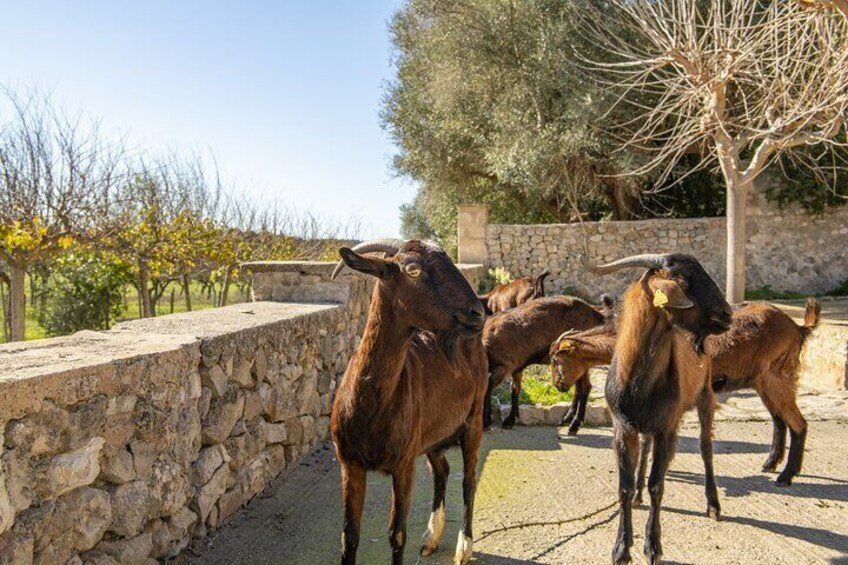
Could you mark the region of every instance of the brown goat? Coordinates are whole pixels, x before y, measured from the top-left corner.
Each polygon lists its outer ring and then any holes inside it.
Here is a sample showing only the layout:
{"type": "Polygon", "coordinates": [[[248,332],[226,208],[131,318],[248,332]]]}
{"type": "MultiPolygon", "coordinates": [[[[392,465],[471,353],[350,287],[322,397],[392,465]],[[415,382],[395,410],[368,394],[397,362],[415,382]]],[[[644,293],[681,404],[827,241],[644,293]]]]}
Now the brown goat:
{"type": "Polygon", "coordinates": [[[536,277],[525,276],[508,283],[498,285],[488,293],[479,296],[485,307],[488,315],[514,308],[531,300],[545,296],[544,279],[549,275],[549,271],[545,271],[536,277]]]}
{"type": "Polygon", "coordinates": [[[701,426],[700,443],[706,478],[707,514],[718,518],[720,510],[712,459],[713,394],[711,384],[710,360],[703,350],[706,335],[726,332],[731,322],[731,310],[718,287],[694,257],[682,254],[652,254],[626,258],[592,270],[603,274],[623,268],[647,268],[643,276],[629,287],[623,298],[618,320],[618,334],[605,388],[605,395],[613,418],[614,438],[613,444],[619,471],[619,527],[612,554],[613,564],[629,563],[632,543],[632,510],[640,435],[653,439],[653,463],[648,485],[651,502],[645,537],[644,553],[652,565],[660,562],[662,553],[660,515],[666,473],[674,453],[680,420],[686,411],[697,406],[701,426]]]}
{"type": "MultiPolygon", "coordinates": [[[[724,392],[752,388],[757,392],[773,419],[773,438],[770,452],[762,470],[771,473],[784,458],[787,426],[791,435],[790,454],[785,468],[776,481],[781,486],[788,486],[801,469],[807,425],[797,405],[796,394],[801,349],[806,339],[819,323],[820,303],[811,297],[807,302],[803,326],[798,326],[781,310],[767,303],[746,303],[735,309],[730,329],[726,333],[707,338],[706,349],[712,360],[712,387],[714,392],[724,392]]],[[[615,326],[609,325],[562,337],[551,346],[551,366],[554,385],[563,392],[576,384],[579,395],[581,388],[580,382],[590,368],[609,363],[612,358],[616,335],[615,326]]],[[[646,459],[641,459],[636,501],[640,501],[643,487],[646,459]]]]}
{"type": "Polygon", "coordinates": [[[342,258],[333,277],[344,265],[377,278],[362,339],[347,367],[334,400],[331,417],[331,431],[341,466],[344,519],[342,538],[342,564],[355,564],[368,471],[378,471],[392,476],[393,494],[389,533],[393,565],[401,565],[406,539],[406,520],[410,508],[415,458],[426,453],[434,476],[434,497],[429,525],[423,541],[422,556],[436,551],[445,525],[445,491],[450,469],[443,452],[457,443],[462,448],[464,513],[454,563],[464,565],[470,560],[472,551],[472,519],[476,480],[477,453],[482,433],[482,406],[487,387],[486,358],[480,336],[486,315],[472,288],[441,248],[416,241],[402,242],[382,240],[339,250],[342,258]],[[378,250],[389,254],[385,260],[359,254],[378,250]]]}
{"type": "Polygon", "coordinates": [[[606,318],[597,309],[579,298],[564,296],[538,298],[513,309],[490,316],[485,325],[483,336],[483,341],[489,365],[489,388],[484,406],[483,422],[485,427],[491,426],[491,395],[493,388],[505,380],[508,375],[512,378],[511,414],[503,421],[503,428],[512,428],[519,414],[519,399],[523,371],[529,364],[548,363],[549,343],[565,331],[571,329],[583,330],[602,324],[606,318]]]}

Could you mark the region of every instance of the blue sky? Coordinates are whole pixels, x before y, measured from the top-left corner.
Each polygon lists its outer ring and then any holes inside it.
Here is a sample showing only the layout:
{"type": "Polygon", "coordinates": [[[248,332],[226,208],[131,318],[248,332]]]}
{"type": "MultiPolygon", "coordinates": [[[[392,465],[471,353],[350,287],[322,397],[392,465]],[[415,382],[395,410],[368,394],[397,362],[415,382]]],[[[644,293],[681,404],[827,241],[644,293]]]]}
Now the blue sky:
{"type": "Polygon", "coordinates": [[[414,196],[413,184],[393,177],[388,165],[394,148],[379,125],[378,115],[383,82],[391,78],[388,21],[401,0],[339,1],[240,1],[218,2],[149,0],[142,2],[102,1],[7,2],[0,24],[0,82],[17,89],[35,85],[51,92],[54,100],[69,110],[79,110],[101,119],[105,129],[125,132],[135,146],[192,151],[212,150],[225,176],[257,199],[276,199],[302,210],[311,210],[326,218],[359,218],[365,226],[365,235],[398,235],[399,225],[398,205],[414,196]]]}

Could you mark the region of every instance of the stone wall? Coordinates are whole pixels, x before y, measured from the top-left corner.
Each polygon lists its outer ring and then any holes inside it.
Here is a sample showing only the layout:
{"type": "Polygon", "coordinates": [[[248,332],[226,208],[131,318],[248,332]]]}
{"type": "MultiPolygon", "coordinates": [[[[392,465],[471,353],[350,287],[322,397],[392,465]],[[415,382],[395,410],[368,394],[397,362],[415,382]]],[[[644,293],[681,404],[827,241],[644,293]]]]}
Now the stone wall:
{"type": "MultiPolygon", "coordinates": [[[[602,292],[620,293],[632,279],[633,273],[623,272],[601,278],[585,272],[580,265],[578,254],[583,253],[594,262],[603,262],[638,253],[679,251],[695,255],[719,284],[724,288],[726,235],[724,217],[616,222],[588,222],[579,224],[527,225],[488,224],[486,240],[487,261],[490,267],[502,267],[516,277],[551,270],[549,291],[560,293],[570,289],[595,298],[602,292]]],[[[748,211],[747,276],[748,289],[769,286],[775,290],[822,293],[832,290],[848,278],[848,206],[837,207],[820,216],[810,215],[795,206],[781,210],[768,203],[760,192],[751,195],[748,211]]]]}
{"type": "MultiPolygon", "coordinates": [[[[144,563],[178,554],[193,539],[216,527],[258,494],[270,480],[298,462],[328,431],[332,394],[361,333],[368,308],[370,283],[362,275],[346,275],[330,282],[331,264],[322,263],[254,264],[256,302],[121,324],[107,332],[82,332],[69,337],[0,346],[0,563],[144,563]]],[[[480,280],[482,266],[466,269],[470,278],[480,280]]]]}

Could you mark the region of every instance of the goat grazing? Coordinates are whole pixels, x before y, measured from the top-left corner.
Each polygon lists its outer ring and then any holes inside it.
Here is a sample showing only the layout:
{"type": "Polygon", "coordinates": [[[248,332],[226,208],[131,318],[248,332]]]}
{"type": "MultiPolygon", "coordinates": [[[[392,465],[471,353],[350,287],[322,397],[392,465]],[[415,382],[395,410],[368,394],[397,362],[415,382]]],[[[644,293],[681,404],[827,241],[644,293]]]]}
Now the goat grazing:
{"type": "Polygon", "coordinates": [[[653,439],[653,462],[648,484],[651,504],[646,530],[644,553],[652,565],[660,562],[662,554],[660,516],[665,476],[676,446],[677,432],[682,415],[696,405],[701,426],[700,447],[705,467],[706,482],[707,514],[719,518],[720,508],[713,470],[712,445],[713,394],[711,385],[710,358],[703,352],[706,335],[727,332],[731,322],[731,308],[714,282],[694,257],[682,254],[645,254],[631,257],[590,269],[598,273],[608,273],[624,268],[646,268],[645,273],[626,290],[618,317],[618,334],[605,388],[605,395],[613,418],[614,438],[613,444],[619,468],[619,527],[612,554],[613,564],[629,563],[632,543],[632,505],[635,492],[635,475],[640,434],[653,439]]]}
{"type": "Polygon", "coordinates": [[[523,371],[528,365],[548,362],[550,342],[567,329],[583,330],[602,324],[606,318],[597,309],[579,298],[563,296],[541,298],[528,302],[510,310],[491,315],[484,326],[483,339],[489,366],[489,388],[484,405],[483,423],[485,428],[491,426],[491,392],[510,375],[512,379],[511,412],[502,424],[504,428],[512,428],[519,414],[519,399],[523,371]]]}
{"type": "MultiPolygon", "coordinates": [[[[773,419],[773,438],[770,452],[762,471],[772,472],[784,457],[787,425],[790,429],[791,439],[788,462],[775,483],[781,486],[788,486],[801,469],[807,425],[797,405],[796,395],[801,349],[806,339],[819,323],[820,303],[811,297],[807,301],[803,326],[797,326],[788,315],[768,303],[751,303],[742,305],[734,310],[732,323],[727,333],[707,338],[706,350],[712,360],[712,387],[714,392],[726,392],[750,388],[756,391],[773,419]]],[[[582,380],[589,368],[610,363],[612,358],[616,335],[615,327],[611,325],[562,336],[551,347],[551,362],[553,384],[563,392],[576,383],[579,394],[582,380]]],[[[643,457],[640,463],[636,500],[641,500],[646,462],[643,457]]]]}
{"type": "Polygon", "coordinates": [[[531,300],[545,296],[544,279],[549,275],[549,271],[545,271],[536,277],[525,276],[508,283],[498,285],[488,293],[479,296],[485,307],[488,315],[514,308],[531,300]]]}
{"type": "Polygon", "coordinates": [[[561,392],[566,392],[574,385],[575,391],[571,406],[562,419],[561,425],[569,425],[569,435],[575,435],[583,423],[592,386],[589,374],[590,369],[599,365],[609,364],[615,343],[616,333],[613,320],[608,320],[606,324],[580,332],[567,331],[552,343],[549,353],[553,385],[561,392]]]}
{"type": "Polygon", "coordinates": [[[441,248],[417,241],[383,240],[340,249],[341,258],[333,277],[345,266],[377,278],[363,336],[347,367],[334,400],[331,417],[331,431],[341,466],[344,519],[342,538],[342,564],[355,564],[368,471],[378,471],[391,475],[393,491],[389,533],[393,565],[402,564],[416,456],[426,454],[434,475],[434,496],[431,516],[420,553],[426,556],[437,550],[445,522],[444,499],[449,470],[444,451],[457,443],[462,449],[464,513],[454,560],[457,565],[467,564],[472,554],[472,520],[476,481],[477,453],[482,434],[482,406],[487,387],[486,357],[480,336],[486,315],[470,285],[441,248]],[[388,254],[385,259],[362,255],[376,250],[388,254]]]}

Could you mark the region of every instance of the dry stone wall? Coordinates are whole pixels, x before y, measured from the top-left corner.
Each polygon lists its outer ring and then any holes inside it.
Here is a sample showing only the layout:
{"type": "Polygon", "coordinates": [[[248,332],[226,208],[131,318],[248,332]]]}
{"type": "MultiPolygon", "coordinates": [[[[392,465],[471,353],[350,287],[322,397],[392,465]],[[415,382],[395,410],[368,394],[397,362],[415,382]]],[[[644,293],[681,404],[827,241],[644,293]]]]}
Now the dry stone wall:
{"type": "MultiPolygon", "coordinates": [[[[573,290],[596,298],[601,292],[620,293],[632,279],[633,273],[624,272],[599,278],[584,272],[577,256],[582,253],[595,262],[609,261],[628,255],[647,252],[683,252],[695,255],[720,285],[724,288],[726,235],[724,217],[616,222],[588,222],[579,224],[525,225],[488,224],[486,238],[487,261],[491,267],[502,267],[516,277],[551,270],[550,289],[558,293],[573,290]]],[[[769,287],[778,290],[812,293],[824,293],[835,288],[848,278],[848,206],[836,207],[821,215],[811,215],[796,207],[780,209],[768,203],[762,194],[754,192],[751,196],[748,209],[747,288],[769,287]]]]}
{"type": "MultiPolygon", "coordinates": [[[[83,332],[67,337],[0,347],[0,564],[111,563],[146,563],[177,555],[193,538],[204,536],[256,496],[269,481],[297,462],[327,435],[332,395],[361,334],[370,298],[370,283],[361,275],[345,275],[335,282],[328,279],[333,265],[324,263],[255,264],[255,302],[122,324],[107,332],[83,332]]],[[[479,280],[483,267],[465,269],[470,278],[479,280]]]]}

